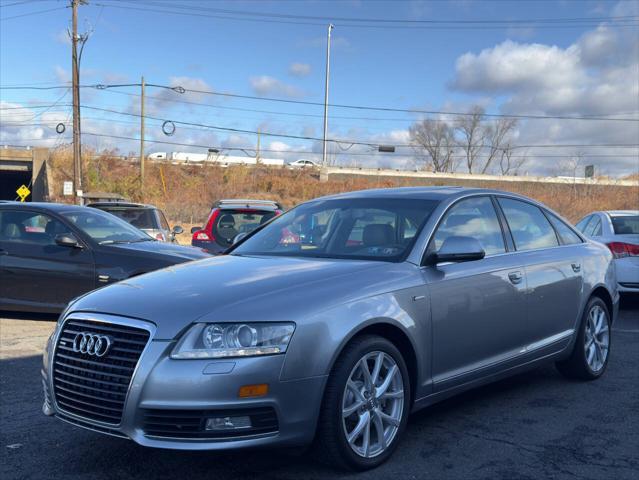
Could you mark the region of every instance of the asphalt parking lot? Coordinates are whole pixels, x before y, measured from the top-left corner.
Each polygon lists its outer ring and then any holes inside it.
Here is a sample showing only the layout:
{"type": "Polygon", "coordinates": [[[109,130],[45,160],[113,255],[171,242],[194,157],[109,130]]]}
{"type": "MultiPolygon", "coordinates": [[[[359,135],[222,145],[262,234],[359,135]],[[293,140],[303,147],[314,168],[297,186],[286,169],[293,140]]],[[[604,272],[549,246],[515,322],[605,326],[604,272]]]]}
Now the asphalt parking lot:
{"type": "Polygon", "coordinates": [[[0,476],[3,480],[48,478],[87,479],[165,478],[170,479],[316,479],[341,477],[375,479],[467,479],[535,479],[546,478],[613,479],[618,480],[636,478],[639,468],[639,298],[624,298],[620,317],[614,328],[612,351],[608,370],[602,379],[588,383],[567,381],[549,366],[467,393],[412,416],[404,440],[391,460],[379,469],[361,474],[342,474],[294,452],[258,451],[228,453],[178,452],[142,448],[129,441],[109,437],[76,428],[41,414],[40,359],[43,344],[54,326],[54,317],[0,314],[0,476]]]}

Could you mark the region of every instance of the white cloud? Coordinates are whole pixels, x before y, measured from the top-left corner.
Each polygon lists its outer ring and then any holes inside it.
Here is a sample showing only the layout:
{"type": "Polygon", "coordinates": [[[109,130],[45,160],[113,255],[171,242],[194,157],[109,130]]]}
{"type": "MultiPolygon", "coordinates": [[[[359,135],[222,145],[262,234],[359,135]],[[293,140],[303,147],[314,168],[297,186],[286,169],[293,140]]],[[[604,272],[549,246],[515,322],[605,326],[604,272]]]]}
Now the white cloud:
{"type": "MultiPolygon", "coordinates": [[[[453,89],[472,95],[489,95],[501,101],[500,109],[503,113],[563,116],[609,115],[619,117],[639,117],[639,44],[634,33],[625,29],[614,29],[603,24],[586,32],[565,48],[537,43],[517,43],[509,40],[477,52],[467,52],[456,60],[454,80],[450,83],[453,89]]],[[[542,144],[555,143],[589,145],[594,144],[636,143],[639,138],[639,129],[635,122],[613,122],[609,121],[548,119],[520,121],[518,143],[525,144],[542,144]]],[[[595,164],[600,171],[615,175],[623,175],[635,172],[639,169],[639,153],[637,149],[603,148],[580,148],[586,153],[585,162],[595,164]],[[613,155],[605,157],[595,156],[600,154],[613,155]]],[[[551,173],[559,158],[541,157],[541,149],[531,149],[529,153],[531,157],[530,170],[539,173],[551,173]]],[[[543,149],[545,155],[573,155],[579,148],[543,149]]]]}
{"type": "Polygon", "coordinates": [[[311,67],[309,64],[294,62],[289,67],[289,74],[295,76],[299,77],[303,77],[308,76],[311,72],[311,67]]]}
{"type": "Polygon", "coordinates": [[[250,84],[255,93],[260,96],[274,96],[293,97],[295,98],[304,96],[303,91],[293,85],[287,84],[273,77],[265,75],[254,77],[250,77],[250,84]]]}

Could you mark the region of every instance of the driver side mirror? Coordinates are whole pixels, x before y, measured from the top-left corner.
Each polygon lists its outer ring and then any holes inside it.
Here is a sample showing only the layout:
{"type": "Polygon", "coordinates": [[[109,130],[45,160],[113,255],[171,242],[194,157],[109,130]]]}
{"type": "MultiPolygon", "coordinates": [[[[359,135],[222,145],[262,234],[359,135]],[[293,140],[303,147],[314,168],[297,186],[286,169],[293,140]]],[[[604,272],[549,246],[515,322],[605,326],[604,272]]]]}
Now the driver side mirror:
{"type": "Polygon", "coordinates": [[[198,231],[203,229],[202,228],[201,226],[195,226],[193,227],[192,227],[190,231],[191,233],[192,234],[193,234],[198,231]]]}
{"type": "Polygon", "coordinates": [[[79,242],[77,238],[71,233],[65,233],[56,235],[55,239],[55,243],[60,246],[74,248],[82,248],[82,246],[79,242]]]}
{"type": "Polygon", "coordinates": [[[445,239],[442,245],[438,251],[432,254],[431,260],[430,264],[435,264],[447,262],[460,262],[480,260],[485,257],[485,252],[482,247],[480,242],[475,237],[461,236],[452,236],[445,239]]]}
{"type": "Polygon", "coordinates": [[[173,227],[172,232],[173,235],[177,235],[182,234],[184,230],[183,229],[181,226],[177,225],[173,227]]]}

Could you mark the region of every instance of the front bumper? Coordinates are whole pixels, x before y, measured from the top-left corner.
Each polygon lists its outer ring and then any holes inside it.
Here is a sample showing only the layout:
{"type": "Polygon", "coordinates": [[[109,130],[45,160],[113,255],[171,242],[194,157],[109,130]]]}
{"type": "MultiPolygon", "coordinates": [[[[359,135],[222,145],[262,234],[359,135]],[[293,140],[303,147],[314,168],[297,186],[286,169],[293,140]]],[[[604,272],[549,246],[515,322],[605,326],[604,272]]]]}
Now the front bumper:
{"type": "Polygon", "coordinates": [[[44,413],[55,416],[67,422],[102,433],[131,439],[141,445],[161,448],[191,450],[221,450],[263,446],[300,446],[309,444],[313,441],[326,376],[320,376],[288,381],[279,381],[285,355],[217,360],[173,360],[169,356],[174,345],[172,341],[149,341],[141,356],[130,383],[120,423],[116,425],[80,416],[66,411],[57,404],[51,372],[57,339],[55,334],[46,347],[42,374],[45,393],[44,413]],[[251,416],[257,412],[272,412],[275,417],[275,427],[267,421],[270,427],[258,433],[227,432],[208,432],[204,430],[205,418],[226,414],[230,411],[251,416]],[[265,383],[269,385],[268,395],[258,398],[238,398],[240,386],[265,383]],[[148,422],[148,412],[170,418],[175,411],[175,424],[163,431],[152,430],[148,422]],[[180,429],[186,412],[191,419],[202,415],[197,434],[185,434],[180,429]]]}

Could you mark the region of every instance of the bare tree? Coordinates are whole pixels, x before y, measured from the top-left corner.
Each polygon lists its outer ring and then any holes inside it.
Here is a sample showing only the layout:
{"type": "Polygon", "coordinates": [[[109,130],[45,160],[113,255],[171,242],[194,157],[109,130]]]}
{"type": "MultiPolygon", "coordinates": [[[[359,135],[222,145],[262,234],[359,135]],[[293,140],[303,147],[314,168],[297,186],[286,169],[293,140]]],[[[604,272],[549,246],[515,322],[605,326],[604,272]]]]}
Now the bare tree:
{"type": "Polygon", "coordinates": [[[485,174],[492,165],[494,161],[503,150],[506,144],[511,150],[510,137],[517,124],[517,119],[511,118],[500,118],[492,124],[488,125],[483,129],[485,133],[484,137],[486,144],[487,152],[485,160],[479,173],[485,174]]]}
{"type": "Polygon", "coordinates": [[[527,153],[523,153],[518,156],[514,156],[515,148],[510,143],[506,143],[501,150],[499,161],[499,167],[502,175],[518,175],[523,166],[528,160],[527,153]]]}
{"type": "Polygon", "coordinates": [[[455,166],[453,156],[455,149],[454,129],[447,123],[441,120],[427,119],[416,123],[409,129],[410,140],[417,155],[426,158],[427,162],[434,172],[448,172],[453,170],[455,166]]]}
{"type": "Polygon", "coordinates": [[[458,139],[457,143],[464,153],[466,165],[468,173],[473,173],[473,169],[478,166],[488,131],[488,130],[483,124],[485,110],[479,106],[474,106],[467,115],[460,116],[455,123],[455,130],[458,135],[458,139]]]}

